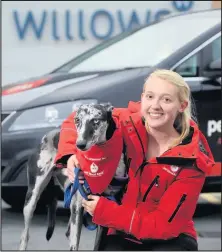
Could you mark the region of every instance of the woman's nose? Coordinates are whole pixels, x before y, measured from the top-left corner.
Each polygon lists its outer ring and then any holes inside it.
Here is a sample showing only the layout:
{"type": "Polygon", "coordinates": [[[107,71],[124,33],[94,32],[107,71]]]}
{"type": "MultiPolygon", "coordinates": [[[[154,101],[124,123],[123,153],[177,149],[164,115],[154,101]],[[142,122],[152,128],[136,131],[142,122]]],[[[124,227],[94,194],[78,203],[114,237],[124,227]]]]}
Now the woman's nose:
{"type": "Polygon", "coordinates": [[[157,99],[153,99],[152,104],[151,103],[152,108],[157,108],[157,109],[161,107],[160,104],[159,100],[157,99]]]}

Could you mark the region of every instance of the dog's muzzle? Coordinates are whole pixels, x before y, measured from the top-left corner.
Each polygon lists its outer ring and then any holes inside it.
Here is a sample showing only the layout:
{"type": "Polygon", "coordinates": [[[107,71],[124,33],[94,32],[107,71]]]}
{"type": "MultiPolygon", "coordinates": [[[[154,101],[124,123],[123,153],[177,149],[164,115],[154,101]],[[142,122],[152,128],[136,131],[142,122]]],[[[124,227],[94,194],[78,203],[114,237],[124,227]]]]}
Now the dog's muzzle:
{"type": "Polygon", "coordinates": [[[80,140],[82,141],[77,141],[76,144],[77,148],[81,150],[85,150],[86,149],[87,141],[85,140],[80,140]]]}

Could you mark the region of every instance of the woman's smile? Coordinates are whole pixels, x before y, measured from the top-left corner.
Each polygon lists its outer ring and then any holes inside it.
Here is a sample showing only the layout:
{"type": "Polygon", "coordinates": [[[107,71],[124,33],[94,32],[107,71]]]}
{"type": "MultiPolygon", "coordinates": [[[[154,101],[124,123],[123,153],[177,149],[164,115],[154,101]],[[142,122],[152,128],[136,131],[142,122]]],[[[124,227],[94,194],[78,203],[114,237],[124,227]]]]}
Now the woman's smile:
{"type": "Polygon", "coordinates": [[[152,119],[156,119],[163,118],[161,117],[165,114],[158,112],[148,112],[149,117],[152,119]]]}

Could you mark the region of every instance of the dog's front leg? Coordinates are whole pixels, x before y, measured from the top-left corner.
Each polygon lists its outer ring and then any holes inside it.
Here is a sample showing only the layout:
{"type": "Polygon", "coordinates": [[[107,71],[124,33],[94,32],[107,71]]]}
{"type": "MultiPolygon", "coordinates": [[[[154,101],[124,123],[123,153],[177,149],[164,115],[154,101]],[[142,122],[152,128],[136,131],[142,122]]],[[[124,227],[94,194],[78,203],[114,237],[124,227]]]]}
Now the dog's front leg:
{"type": "Polygon", "coordinates": [[[82,201],[82,197],[78,190],[75,195],[74,195],[70,205],[71,216],[70,217],[70,238],[69,236],[70,244],[70,250],[78,250],[79,246],[80,238],[82,227],[83,212],[82,201]]]}

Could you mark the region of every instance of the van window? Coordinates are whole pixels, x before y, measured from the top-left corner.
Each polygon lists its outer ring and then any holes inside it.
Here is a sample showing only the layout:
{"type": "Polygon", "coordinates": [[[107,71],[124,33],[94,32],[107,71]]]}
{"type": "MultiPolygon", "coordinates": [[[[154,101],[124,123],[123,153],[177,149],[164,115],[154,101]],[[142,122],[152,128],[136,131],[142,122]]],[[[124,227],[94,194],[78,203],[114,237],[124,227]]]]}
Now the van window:
{"type": "Polygon", "coordinates": [[[200,53],[198,53],[194,55],[177,67],[174,71],[175,71],[181,75],[183,77],[197,77],[199,75],[200,69],[199,57],[200,53]]]}
{"type": "Polygon", "coordinates": [[[221,36],[215,40],[210,44],[211,58],[210,60],[212,61],[219,60],[217,59],[221,58],[221,36]]]}
{"type": "Polygon", "coordinates": [[[215,60],[217,60],[221,58],[221,36],[205,47],[200,51],[196,54],[192,56],[187,60],[185,61],[175,69],[174,70],[182,76],[185,77],[195,77],[200,76],[200,69],[203,67],[203,68],[211,62],[215,60]],[[200,55],[202,54],[203,56],[202,60],[200,60],[200,55]],[[203,66],[201,66],[202,63],[203,66]]]}
{"type": "MultiPolygon", "coordinates": [[[[173,53],[204,32],[218,24],[221,20],[221,11],[208,12],[210,13],[204,12],[196,13],[170,18],[157,23],[132,32],[126,32],[93,48],[87,52],[82,54],[56,70],[54,72],[79,72],[102,71],[128,68],[135,67],[147,67],[156,65],[173,53]]],[[[195,58],[191,60],[195,64],[195,58]]],[[[191,72],[196,71],[193,68],[191,72]]]]}

